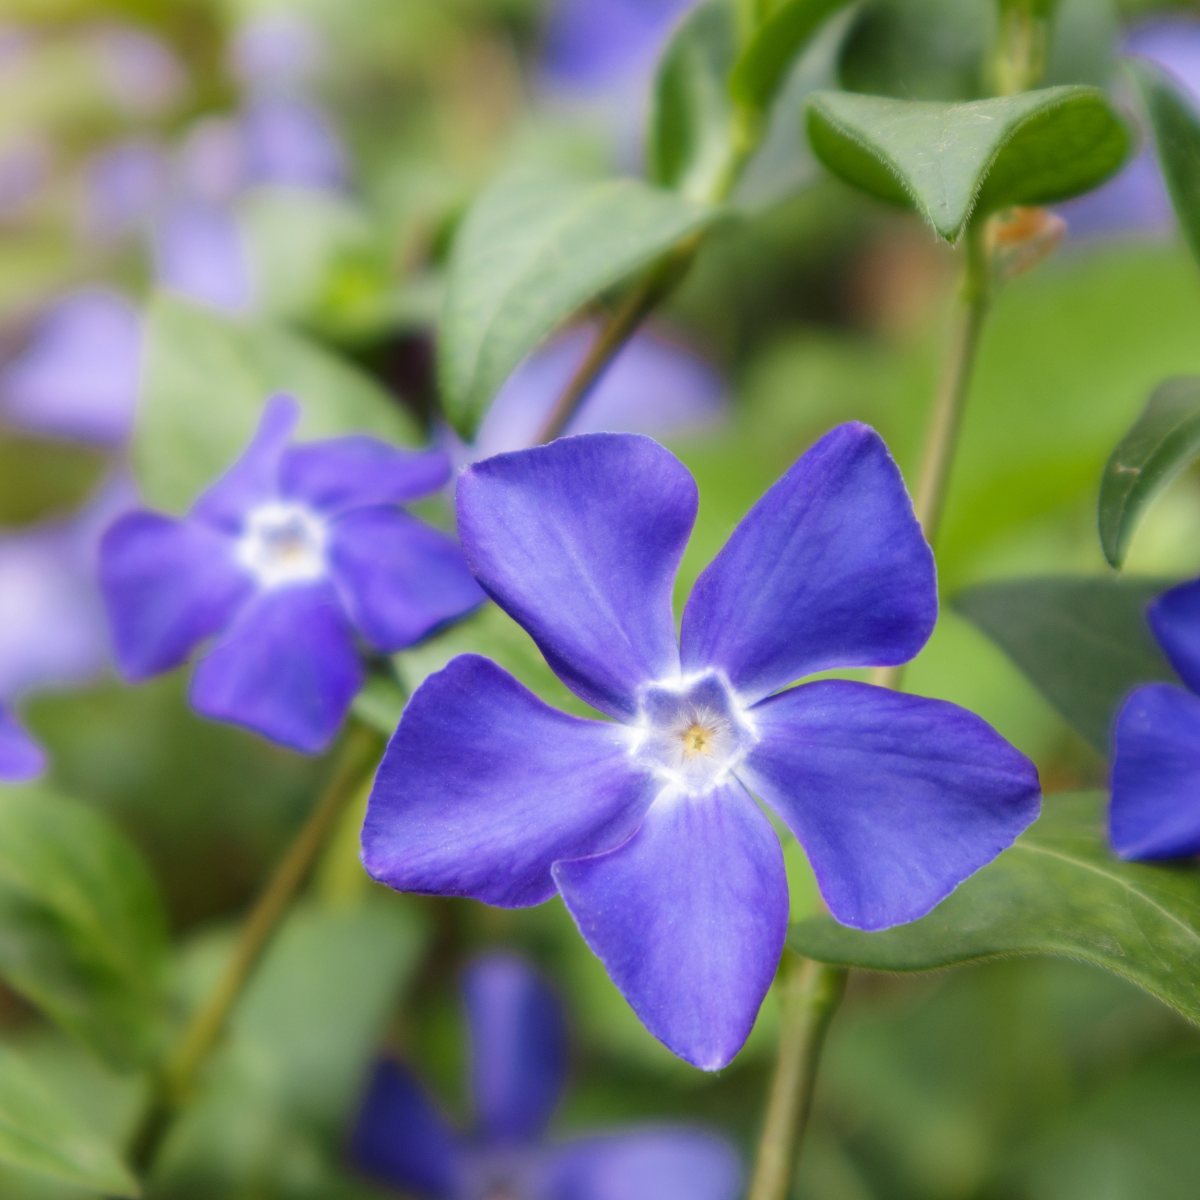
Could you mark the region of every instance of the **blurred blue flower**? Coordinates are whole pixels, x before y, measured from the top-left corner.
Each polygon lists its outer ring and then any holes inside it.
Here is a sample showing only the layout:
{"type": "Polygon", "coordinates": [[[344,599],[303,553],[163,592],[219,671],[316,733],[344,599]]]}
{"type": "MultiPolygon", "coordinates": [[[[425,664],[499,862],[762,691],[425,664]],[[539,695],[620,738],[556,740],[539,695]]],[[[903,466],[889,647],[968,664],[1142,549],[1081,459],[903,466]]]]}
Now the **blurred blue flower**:
{"type": "Polygon", "coordinates": [[[781,843],[750,793],[769,804],[805,847],[832,915],[857,928],[878,929],[919,918],[1014,840],[1040,810],[1037,770],[981,719],[949,703],[831,679],[781,691],[798,678],[835,668],[897,664],[913,658],[933,631],[938,609],[934,562],[895,464],[876,432],[849,423],[823,437],[753,508],[693,588],[677,638],[672,603],[674,579],[697,513],[697,486],[685,467],[648,437],[592,433],[485,460],[464,470],[457,491],[459,530],[467,560],[485,591],[529,632],[562,682],[613,721],[582,720],[548,707],[488,658],[464,654],[425,681],[410,700],[377,774],[362,835],[363,861],[371,876],[400,890],[470,897],[507,908],[539,904],[559,891],[586,940],[649,1030],[680,1056],[705,1070],[724,1067],[741,1048],[776,972],[789,916],[781,843]]]}
{"type": "Polygon", "coordinates": [[[9,707],[32,692],[77,686],[95,679],[109,664],[109,645],[105,618],[96,576],[99,540],[107,526],[136,502],[136,491],[127,476],[119,472],[104,483],[93,500],[69,518],[44,522],[19,531],[0,535],[0,778],[10,779],[40,771],[41,755],[14,721],[9,707]]]}
{"type": "MultiPolygon", "coordinates": [[[[1152,136],[1147,135],[1139,152],[1115,178],[1094,191],[1056,208],[1067,221],[1072,236],[1083,237],[1129,233],[1166,235],[1176,226],[1172,204],[1161,173],[1152,136]]],[[[1124,52],[1149,59],[1170,71],[1193,99],[1200,103],[1200,20],[1180,15],[1160,18],[1134,28],[1127,36],[1124,52]]]]}
{"type": "Polygon", "coordinates": [[[92,157],[85,170],[83,223],[85,234],[99,242],[118,241],[144,228],[152,218],[166,195],[169,175],[169,166],[166,154],[156,142],[146,138],[132,138],[106,147],[92,157]]]}
{"type": "Polygon", "coordinates": [[[676,25],[699,0],[555,0],[545,29],[540,66],[540,89],[552,105],[572,110],[593,119],[610,131],[618,163],[625,169],[636,170],[641,156],[644,123],[656,64],[676,25]]]}
{"type": "Polygon", "coordinates": [[[229,312],[246,313],[252,308],[255,296],[246,241],[233,210],[224,206],[194,200],[174,204],[165,210],[154,228],[154,256],[156,277],[160,285],[195,300],[229,312]]]}
{"type": "Polygon", "coordinates": [[[1150,628],[1188,690],[1167,684],[1152,684],[1136,689],[1120,709],[1114,726],[1110,834],[1115,853],[1126,859],[1172,859],[1200,854],[1200,694],[1200,579],[1172,589],[1150,605],[1147,614],[1150,628]]]}
{"type": "Polygon", "coordinates": [[[150,116],[162,113],[182,95],[186,81],[184,70],[169,48],[160,39],[135,26],[115,24],[99,28],[94,34],[107,82],[116,100],[126,111],[135,116],[150,116]]]}
{"type": "Polygon", "coordinates": [[[402,451],[365,436],[290,445],[300,406],[288,397],[269,400],[257,432],[241,458],[197,500],[183,520],[144,510],[124,516],[102,541],[100,575],[120,671],[134,681],[180,666],[203,641],[217,639],[195,670],[191,691],[192,706],[207,716],[246,726],[305,753],[320,751],[333,738],[364,678],[356,636],[377,652],[395,652],[483,601],[455,542],[398,507],[443,486],[451,468],[444,453],[402,451]]]}
{"type": "MultiPolygon", "coordinates": [[[[654,333],[641,332],[631,339],[602,376],[566,428],[566,433],[623,432],[665,435],[695,432],[718,424],[727,415],[726,388],[718,372],[693,351],[654,333]]],[[[534,353],[509,378],[490,407],[473,444],[464,446],[448,427],[443,433],[444,444],[457,465],[536,445],[555,403],[588,351],[598,331],[594,325],[582,325],[568,331],[534,353]]]]}
{"type": "Polygon", "coordinates": [[[278,91],[291,88],[308,80],[321,64],[324,49],[319,33],[310,22],[297,13],[282,11],[267,11],[252,17],[243,24],[234,37],[231,53],[231,63],[234,73],[245,88],[256,90],[278,91]]]}
{"type": "Polygon", "coordinates": [[[463,988],[470,1041],[475,1130],[465,1137],[449,1126],[409,1070],[386,1059],[376,1068],[350,1141],[352,1163],[379,1182],[430,1200],[732,1200],[740,1193],[741,1169],[736,1154],[723,1139],[687,1127],[648,1127],[547,1146],[541,1139],[565,1084],[567,1052],[563,1013],[555,996],[532,970],[514,957],[491,955],[476,961],[466,972],[463,988]]]}
{"type": "Polygon", "coordinates": [[[44,753],[17,721],[9,710],[0,704],[0,782],[21,782],[34,778],[44,770],[45,764],[44,753]]]}
{"type": "Polygon", "coordinates": [[[117,293],[100,289],[85,289],[64,296],[40,315],[24,348],[0,368],[0,419],[11,426],[43,435],[68,438],[105,446],[118,446],[127,439],[132,427],[137,395],[142,343],[141,320],[132,305],[117,293]]]}

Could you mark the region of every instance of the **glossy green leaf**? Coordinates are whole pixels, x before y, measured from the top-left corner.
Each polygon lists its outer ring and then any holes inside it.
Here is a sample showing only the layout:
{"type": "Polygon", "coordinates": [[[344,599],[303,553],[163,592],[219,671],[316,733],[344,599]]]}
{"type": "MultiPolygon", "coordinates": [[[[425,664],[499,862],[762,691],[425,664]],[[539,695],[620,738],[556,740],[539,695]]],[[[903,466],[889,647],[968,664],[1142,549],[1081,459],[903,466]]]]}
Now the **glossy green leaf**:
{"type": "Polygon", "coordinates": [[[364,373],[303,336],[267,322],[237,320],[170,296],[160,294],[150,305],[146,330],[146,355],[133,450],[134,469],[147,504],[178,513],[186,508],[200,491],[237,458],[255,429],[265,400],[275,392],[289,392],[301,402],[303,414],[298,436],[309,439],[360,432],[408,445],[420,440],[417,428],[396,399],[364,373]]]}
{"type": "Polygon", "coordinates": [[[1099,529],[1104,552],[1112,567],[1121,568],[1142,514],[1159,492],[1200,453],[1200,377],[1190,376],[1166,381],[1155,390],[1141,415],[1113,453],[1102,477],[1099,502],[1099,529]]]}
{"type": "Polygon", "coordinates": [[[1200,867],[1193,863],[1166,866],[1123,862],[1108,850],[1104,793],[1047,796],[1043,816],[1008,850],[965,883],[929,915],[913,923],[874,934],[852,930],[823,915],[794,924],[788,939],[794,950],[821,961],[888,971],[918,971],[1011,954],[1040,954],[1066,956],[1094,963],[1133,981],[1194,1022],[1200,1022],[1200,867]]]}
{"type": "Polygon", "coordinates": [[[539,342],[586,302],[593,299],[716,219],[722,211],[628,178],[590,181],[543,168],[522,168],[501,176],[481,195],[465,219],[454,244],[439,337],[439,370],[444,410],[459,432],[469,438],[506,377],[539,342]]]}
{"type": "Polygon", "coordinates": [[[954,597],[953,606],[998,644],[1059,712],[1101,754],[1107,753],[1109,732],[1118,706],[1136,685],[1153,681],[1178,681],[1149,630],[1144,614],[1147,603],[1171,585],[1163,580],[1063,577],[1049,577],[1009,581],[972,588],[954,597]]]}
{"type": "Polygon", "coordinates": [[[0,1044],[0,1162],[69,1185],[110,1196],[138,1197],[139,1187],[108,1141],[82,1123],[68,1103],[52,1092],[23,1059],[12,1050],[0,1044]]]}
{"type": "Polygon", "coordinates": [[[739,56],[730,74],[729,87],[734,100],[754,110],[767,110],[787,76],[790,69],[829,17],[847,5],[851,0],[785,0],[767,15],[739,56]]]}
{"type": "Polygon", "coordinates": [[[1129,70],[1151,120],[1159,158],[1179,222],[1196,259],[1200,263],[1200,115],[1191,101],[1165,71],[1148,61],[1136,59],[1129,64],[1129,70]]]}
{"type": "Polygon", "coordinates": [[[130,1068],[146,1063],[159,1047],[164,1013],[163,985],[168,951],[165,916],[157,890],[138,854],[108,821],[83,806],[36,788],[0,791],[0,978],[115,1067],[130,1068]]]}
{"type": "Polygon", "coordinates": [[[1113,173],[1123,162],[1130,140],[1123,124],[1100,89],[1068,86],[961,104],[904,100],[839,92],[816,92],[808,101],[808,134],[815,153],[833,173],[857,188],[886,201],[913,207],[948,241],[957,239],[973,216],[983,216],[1007,206],[1048,204],[1088,191],[1113,173]]]}
{"type": "Polygon", "coordinates": [[[693,11],[681,25],[661,61],[655,83],[653,111],[649,125],[648,172],[652,182],[699,199],[709,194],[713,181],[718,178],[730,160],[733,111],[728,89],[728,78],[736,50],[736,31],[733,11],[726,0],[710,0],[693,11]]]}

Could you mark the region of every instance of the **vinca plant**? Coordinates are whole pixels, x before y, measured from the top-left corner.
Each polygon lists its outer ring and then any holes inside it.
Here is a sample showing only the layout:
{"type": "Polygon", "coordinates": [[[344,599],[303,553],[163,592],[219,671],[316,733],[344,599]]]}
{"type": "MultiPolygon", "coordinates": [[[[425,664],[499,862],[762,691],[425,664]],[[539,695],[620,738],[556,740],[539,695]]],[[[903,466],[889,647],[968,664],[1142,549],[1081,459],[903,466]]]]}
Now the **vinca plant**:
{"type": "Polygon", "coordinates": [[[175,1200],[1144,1200],[1193,1196],[1200,1156],[1200,355],[1200,9],[1140,0],[3,0],[0,28],[0,1197],[175,1200]]]}

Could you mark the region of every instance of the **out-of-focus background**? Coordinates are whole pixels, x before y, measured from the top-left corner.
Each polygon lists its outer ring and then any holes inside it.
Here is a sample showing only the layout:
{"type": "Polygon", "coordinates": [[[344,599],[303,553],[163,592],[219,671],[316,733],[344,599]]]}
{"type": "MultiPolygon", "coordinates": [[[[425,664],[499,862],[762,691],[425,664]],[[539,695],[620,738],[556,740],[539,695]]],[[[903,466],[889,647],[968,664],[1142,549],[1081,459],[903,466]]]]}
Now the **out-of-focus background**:
{"type": "MultiPolygon", "coordinates": [[[[379,385],[437,438],[434,333],[448,249],[465,206],[501,167],[545,161],[593,172],[641,170],[640,122],[655,56],[687,0],[4,0],[0,5],[0,701],[14,702],[51,755],[54,787],[114,817],[145,854],[170,903],[181,996],[200,990],[235,919],[306,810],[328,768],[188,712],[183,672],[134,689],[114,681],[93,582],[95,537],[135,494],[125,462],[138,397],[149,370],[192,395],[200,418],[231,370],[212,347],[149,338],[146,305],[159,294],[248,330],[289,328],[379,385]]],[[[956,281],[957,259],[915,219],[865,201],[825,175],[805,148],[799,112],[804,91],[835,82],[859,91],[945,99],[975,97],[994,18],[992,0],[873,0],[840,16],[796,69],[766,152],[738,193],[743,216],[710,239],[692,275],[652,326],[672,359],[627,372],[628,410],[664,405],[658,432],[698,477],[702,510],[680,581],[685,590],[754,500],[825,429],[852,417],[875,425],[911,477],[956,281]]],[[[726,1132],[751,1154],[771,1065],[776,1003],[770,997],[746,1051],[712,1078],[676,1061],[637,1022],[556,902],[523,913],[385,894],[365,880],[348,820],[240,1014],[217,1083],[170,1143],[159,1194],[174,1197],[354,1197],[380,1194],[345,1166],[343,1147],[370,1060],[385,1045],[411,1062],[454,1112],[465,1106],[458,973],[475,949],[510,946],[540,965],[566,1002],[574,1046],[572,1087],[555,1133],[646,1119],[694,1118],[726,1132]]],[[[831,1038],[794,1196],[808,1200],[1165,1200],[1195,1196],[1200,1172],[1200,1038],[1176,1015],[1115,977],[1069,961],[1012,960],[910,979],[856,974],[831,1038]]],[[[982,352],[938,555],[944,615],[907,685],[974,708],[1038,763],[1048,793],[1101,784],[1104,764],[949,602],[966,585],[1017,574],[1105,571],[1095,527],[1095,494],[1106,458],[1161,378],[1200,371],[1200,272],[1178,238],[1151,148],[1102,191],[1063,207],[1071,231],[1054,258],[1002,290],[982,352]]],[[[1109,86],[1137,118],[1118,66],[1124,52],[1151,55],[1200,94],[1200,11],[1193,5],[1061,0],[1047,80],[1109,86]]],[[[140,1097],[0,987],[0,1029],[97,1128],[127,1128],[140,1097]]],[[[1176,482],[1150,513],[1127,569],[1175,579],[1200,572],[1200,477],[1176,482]]],[[[0,1195],[17,1200],[81,1195],[2,1171],[0,1195]]],[[[418,680],[445,648],[401,655],[400,671],[418,680]]],[[[809,911],[813,892],[793,848],[794,909],[809,911]]]]}

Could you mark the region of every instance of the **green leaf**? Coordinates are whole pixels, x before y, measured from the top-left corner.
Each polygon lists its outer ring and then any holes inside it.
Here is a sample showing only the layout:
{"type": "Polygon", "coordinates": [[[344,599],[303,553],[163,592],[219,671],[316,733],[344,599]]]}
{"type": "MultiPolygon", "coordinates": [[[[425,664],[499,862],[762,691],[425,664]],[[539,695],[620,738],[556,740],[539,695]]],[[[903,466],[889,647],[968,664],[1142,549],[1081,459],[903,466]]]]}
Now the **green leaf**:
{"type": "Polygon", "coordinates": [[[742,51],[733,67],[729,82],[730,93],[736,102],[761,113],[768,110],[791,67],[829,17],[847,5],[851,0],[784,0],[765,19],[742,51]]]}
{"type": "Polygon", "coordinates": [[[1163,580],[1053,577],[1009,581],[972,588],[954,597],[953,606],[998,644],[1061,714],[1100,754],[1107,754],[1109,732],[1118,706],[1134,687],[1152,681],[1179,682],[1149,630],[1144,614],[1147,604],[1171,585],[1163,580]]]}
{"type": "Polygon", "coordinates": [[[1159,158],[1179,221],[1196,260],[1200,263],[1200,116],[1192,103],[1166,72],[1148,61],[1135,59],[1127,67],[1145,105],[1153,128],[1159,158]]]}
{"type": "Polygon", "coordinates": [[[1141,415],[1114,451],[1102,477],[1099,502],[1099,530],[1105,555],[1112,567],[1122,567],[1143,512],[1158,494],[1200,451],[1200,377],[1191,376],[1168,380],[1156,388],[1141,415]]]}
{"type": "Polygon", "coordinates": [[[497,391],[518,363],[573,312],[716,219],[722,211],[630,179],[587,181],[545,168],[522,168],[501,176],[479,197],[462,224],[454,244],[439,336],[439,370],[444,410],[461,435],[470,438],[497,391]]]}
{"type": "Polygon", "coordinates": [[[301,402],[303,413],[298,435],[309,440],[359,432],[410,445],[420,440],[414,422],[388,392],[358,369],[299,334],[263,321],[239,321],[174,297],[159,295],[151,303],[147,319],[146,355],[133,448],[134,469],[147,504],[173,512],[184,511],[197,494],[240,455],[256,426],[266,399],[275,392],[289,392],[301,402]]]}
{"type": "Polygon", "coordinates": [[[1066,86],[962,104],[903,100],[838,92],[817,92],[808,98],[808,134],[815,153],[832,172],[855,187],[881,199],[916,208],[946,240],[957,240],[970,220],[1011,205],[1040,205],[1062,200],[1094,188],[1120,166],[1128,149],[1129,134],[1100,89],[1066,86]]]}
{"type": "Polygon", "coordinates": [[[806,919],[792,926],[788,943],[801,954],[821,961],[887,971],[918,971],[1010,954],[1046,954],[1080,959],[1102,966],[1136,983],[1192,1021],[1200,1023],[1200,868],[1193,863],[1167,866],[1125,862],[1114,857],[1107,844],[1103,793],[1047,796],[1044,814],[1014,845],[965,883],[929,915],[911,924],[872,934],[846,928],[827,916],[806,919]]]}
{"type": "Polygon", "coordinates": [[[36,788],[0,791],[0,978],[118,1069],[144,1064],[158,1048],[164,1005],[163,985],[168,949],[165,915],[157,890],[138,854],[109,822],[81,805],[36,788]]]}
{"type": "Polygon", "coordinates": [[[499,607],[489,603],[468,619],[455,625],[439,636],[417,647],[394,656],[397,672],[410,695],[431,674],[444,668],[452,658],[465,653],[481,654],[492,659],[548,704],[580,716],[597,718],[599,714],[570,691],[553,672],[529,634],[499,607]]]}
{"type": "Polygon", "coordinates": [[[68,1104],[47,1088],[27,1063],[12,1050],[0,1044],[0,1163],[109,1196],[138,1197],[138,1184],[106,1140],[83,1124],[68,1104]]]}
{"type": "Polygon", "coordinates": [[[727,167],[733,150],[731,138],[734,116],[727,83],[736,50],[735,15],[726,0],[711,0],[695,9],[681,25],[661,61],[655,83],[654,108],[649,124],[648,173],[653,183],[699,199],[709,194],[713,183],[727,167]]]}

